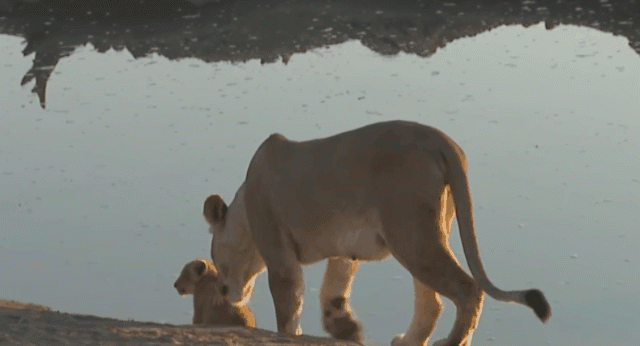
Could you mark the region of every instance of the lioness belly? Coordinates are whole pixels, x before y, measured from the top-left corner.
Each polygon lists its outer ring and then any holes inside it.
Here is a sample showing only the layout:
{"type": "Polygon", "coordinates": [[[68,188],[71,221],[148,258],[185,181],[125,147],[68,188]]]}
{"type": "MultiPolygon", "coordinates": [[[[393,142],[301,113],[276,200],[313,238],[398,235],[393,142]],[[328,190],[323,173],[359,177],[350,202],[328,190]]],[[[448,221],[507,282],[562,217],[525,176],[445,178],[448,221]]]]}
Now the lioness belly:
{"type": "Polygon", "coordinates": [[[381,260],[389,256],[390,253],[386,245],[386,241],[383,236],[380,229],[376,229],[358,228],[360,229],[347,230],[340,232],[334,239],[332,243],[334,256],[348,257],[353,259],[369,261],[381,260]]]}
{"type": "Polygon", "coordinates": [[[343,212],[337,213],[328,222],[309,227],[314,230],[310,232],[293,232],[297,235],[306,234],[307,236],[296,239],[300,254],[301,263],[312,263],[330,257],[345,257],[359,260],[370,261],[382,260],[389,256],[390,254],[377,213],[371,209],[366,211],[358,213],[343,212]]]}

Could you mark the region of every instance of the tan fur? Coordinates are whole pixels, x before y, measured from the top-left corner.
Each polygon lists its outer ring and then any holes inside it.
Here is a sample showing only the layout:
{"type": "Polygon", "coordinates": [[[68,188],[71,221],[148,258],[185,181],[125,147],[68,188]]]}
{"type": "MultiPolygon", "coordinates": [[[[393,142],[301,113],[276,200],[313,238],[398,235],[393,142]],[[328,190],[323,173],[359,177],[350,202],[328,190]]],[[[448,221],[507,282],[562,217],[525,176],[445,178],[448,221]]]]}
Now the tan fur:
{"type": "Polygon", "coordinates": [[[426,343],[441,309],[440,294],[455,302],[457,310],[455,323],[447,339],[440,341],[436,345],[469,345],[480,315],[484,292],[499,300],[518,303],[531,307],[543,322],[551,315],[549,306],[540,290],[502,291],[490,282],[481,264],[474,229],[470,194],[466,174],[466,160],[462,149],[446,135],[436,129],[411,122],[394,121],[374,124],[326,138],[301,142],[291,141],[276,133],[262,143],[250,163],[245,179],[229,208],[218,194],[207,198],[203,212],[213,234],[211,255],[228,290],[227,299],[232,302],[246,302],[251,294],[256,275],[268,268],[269,283],[275,307],[278,331],[300,334],[299,320],[304,289],[301,265],[329,258],[320,296],[325,330],[336,338],[361,341],[361,328],[348,303],[353,276],[360,260],[380,260],[392,255],[414,276],[415,312],[407,333],[394,337],[393,345],[422,345],[426,343]],[[449,231],[456,212],[465,256],[473,277],[467,274],[459,265],[448,245],[449,231]]]}
{"type": "Polygon", "coordinates": [[[193,324],[224,325],[233,325],[251,327],[255,327],[255,319],[253,314],[246,305],[235,306],[230,304],[220,293],[222,286],[218,277],[216,269],[210,261],[202,259],[198,259],[190,262],[185,265],[179,277],[173,285],[181,296],[193,294],[194,309],[193,324]]]}

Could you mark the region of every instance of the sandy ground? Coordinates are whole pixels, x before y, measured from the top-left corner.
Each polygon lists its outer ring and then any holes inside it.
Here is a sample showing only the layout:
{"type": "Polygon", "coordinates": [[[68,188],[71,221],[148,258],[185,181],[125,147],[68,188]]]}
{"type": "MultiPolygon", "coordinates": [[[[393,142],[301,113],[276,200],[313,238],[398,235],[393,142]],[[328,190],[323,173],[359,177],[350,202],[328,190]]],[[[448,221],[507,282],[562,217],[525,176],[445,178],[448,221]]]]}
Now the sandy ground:
{"type": "Polygon", "coordinates": [[[149,345],[264,345],[308,345],[351,346],[359,344],[330,339],[307,336],[294,337],[264,330],[239,327],[203,327],[191,325],[176,325],[120,320],[87,315],[71,314],[51,310],[47,307],[4,300],[0,300],[0,345],[149,345]]]}

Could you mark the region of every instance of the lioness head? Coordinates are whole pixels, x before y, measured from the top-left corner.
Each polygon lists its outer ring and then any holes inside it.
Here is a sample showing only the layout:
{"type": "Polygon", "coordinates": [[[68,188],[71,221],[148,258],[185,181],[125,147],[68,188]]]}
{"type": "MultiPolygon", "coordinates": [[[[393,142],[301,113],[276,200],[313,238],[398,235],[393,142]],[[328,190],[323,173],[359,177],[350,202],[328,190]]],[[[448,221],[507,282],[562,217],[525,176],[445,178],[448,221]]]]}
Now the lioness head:
{"type": "Polygon", "coordinates": [[[220,278],[223,283],[222,293],[226,296],[227,300],[235,305],[246,304],[252,293],[256,276],[266,268],[257,248],[253,242],[244,206],[244,184],[238,191],[231,205],[227,206],[220,195],[211,195],[204,201],[203,216],[210,226],[210,231],[213,235],[211,250],[211,258],[218,269],[220,278]]]}
{"type": "Polygon", "coordinates": [[[193,294],[195,285],[198,282],[209,272],[216,273],[216,269],[206,260],[199,259],[190,262],[185,265],[176,281],[175,280],[174,286],[181,296],[193,294]]]}

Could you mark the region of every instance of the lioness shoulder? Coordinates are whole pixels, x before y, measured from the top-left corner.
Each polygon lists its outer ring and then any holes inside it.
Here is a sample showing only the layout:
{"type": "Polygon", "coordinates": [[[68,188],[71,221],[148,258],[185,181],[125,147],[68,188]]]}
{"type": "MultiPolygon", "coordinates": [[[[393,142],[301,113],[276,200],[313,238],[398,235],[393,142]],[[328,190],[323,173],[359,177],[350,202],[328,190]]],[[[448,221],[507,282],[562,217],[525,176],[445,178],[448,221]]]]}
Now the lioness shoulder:
{"type": "Polygon", "coordinates": [[[193,324],[226,325],[231,325],[251,327],[255,327],[255,318],[247,305],[231,305],[221,294],[221,284],[215,267],[210,261],[203,259],[197,259],[186,264],[180,274],[174,285],[176,289],[181,296],[193,294],[194,309],[193,324]]]}

